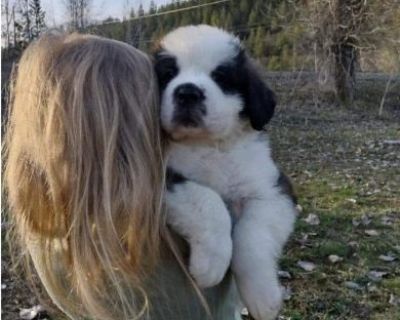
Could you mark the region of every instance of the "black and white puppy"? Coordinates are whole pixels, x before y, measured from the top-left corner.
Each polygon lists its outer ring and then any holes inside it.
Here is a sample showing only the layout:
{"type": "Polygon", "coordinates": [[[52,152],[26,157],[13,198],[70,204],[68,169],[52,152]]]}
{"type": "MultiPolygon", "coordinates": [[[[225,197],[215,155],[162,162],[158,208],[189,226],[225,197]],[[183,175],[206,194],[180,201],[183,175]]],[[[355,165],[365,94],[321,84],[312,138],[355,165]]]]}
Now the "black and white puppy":
{"type": "Polygon", "coordinates": [[[186,237],[191,247],[190,271],[199,285],[206,287],[214,285],[222,279],[227,269],[231,265],[240,295],[253,317],[259,320],[275,319],[281,305],[282,293],[277,274],[277,262],[283,246],[292,230],[296,214],[294,203],[283,186],[287,181],[272,160],[266,134],[261,131],[273,116],[275,105],[274,94],[264,83],[241,46],[239,40],[223,30],[205,25],[181,27],[167,35],[161,42],[161,49],[156,55],[156,70],[162,95],[161,110],[161,124],[172,140],[168,161],[170,180],[167,196],[168,221],[177,232],[186,237]]]}

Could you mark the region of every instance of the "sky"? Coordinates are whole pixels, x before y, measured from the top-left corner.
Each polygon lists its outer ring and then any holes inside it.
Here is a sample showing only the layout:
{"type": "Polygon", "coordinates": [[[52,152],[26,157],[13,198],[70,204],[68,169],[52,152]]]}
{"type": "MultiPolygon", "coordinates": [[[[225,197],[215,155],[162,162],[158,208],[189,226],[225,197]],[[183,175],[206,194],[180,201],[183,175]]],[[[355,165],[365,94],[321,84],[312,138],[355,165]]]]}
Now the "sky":
{"type": "MultiPolygon", "coordinates": [[[[102,20],[111,17],[122,18],[125,12],[130,10],[125,9],[133,7],[136,11],[141,3],[145,9],[149,6],[151,0],[91,0],[91,18],[95,20],[102,20]]],[[[66,22],[67,19],[65,7],[65,0],[41,0],[43,8],[46,12],[47,26],[53,27],[66,22]]],[[[169,0],[153,0],[158,6],[170,2],[169,0]]]]}

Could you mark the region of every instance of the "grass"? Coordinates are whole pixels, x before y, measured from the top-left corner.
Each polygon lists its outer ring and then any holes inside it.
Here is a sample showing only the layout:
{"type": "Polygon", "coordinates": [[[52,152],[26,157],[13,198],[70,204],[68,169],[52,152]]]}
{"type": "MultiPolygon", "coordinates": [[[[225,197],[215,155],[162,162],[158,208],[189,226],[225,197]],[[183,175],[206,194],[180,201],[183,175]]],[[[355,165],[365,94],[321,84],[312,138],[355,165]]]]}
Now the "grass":
{"type": "Polygon", "coordinates": [[[390,295],[400,297],[400,147],[382,144],[384,140],[400,140],[399,119],[378,119],[371,115],[353,113],[347,110],[320,110],[315,122],[308,120],[316,110],[305,111],[282,109],[271,128],[270,136],[276,153],[275,158],[292,178],[296,188],[302,210],[281,262],[281,269],[290,272],[292,279],[282,279],[284,285],[291,288],[293,293],[281,312],[281,319],[324,320],[354,319],[389,320],[400,319],[400,307],[389,303],[390,295]],[[318,267],[309,273],[296,266],[299,260],[311,261],[318,267]],[[368,275],[371,270],[388,272],[380,281],[372,281],[368,275]],[[303,219],[310,213],[316,214],[320,220],[320,225],[309,225],[303,219]],[[353,219],[358,222],[363,216],[368,215],[371,221],[366,225],[353,225],[353,219]],[[384,262],[378,257],[389,253],[397,258],[394,262],[384,262]],[[344,259],[336,263],[329,262],[329,255],[336,255],[344,259]],[[368,236],[364,230],[378,231],[379,236],[368,236]],[[356,283],[359,287],[351,289],[345,284],[350,281],[356,283]],[[390,217],[392,224],[382,223],[382,217],[390,217]]]}
{"type": "MultiPolygon", "coordinates": [[[[347,110],[338,108],[307,106],[298,107],[294,105],[279,109],[269,129],[275,158],[287,174],[292,177],[302,210],[297,221],[295,230],[286,248],[280,264],[281,269],[290,272],[292,279],[282,279],[282,284],[292,289],[292,297],[285,303],[280,320],[400,320],[400,307],[389,303],[391,294],[400,298],[400,146],[384,144],[384,140],[400,140],[399,114],[388,114],[378,118],[376,109],[372,112],[359,109],[347,110]],[[299,260],[314,262],[316,267],[315,271],[307,272],[297,266],[299,260]],[[309,225],[303,219],[310,213],[316,214],[320,220],[320,225],[309,225]],[[378,281],[374,281],[367,275],[371,271],[382,271],[388,273],[378,281]],[[353,225],[353,219],[360,219],[367,214],[371,221],[368,225],[353,225]],[[382,261],[378,256],[390,253],[398,259],[391,262],[382,261]],[[336,255],[344,259],[334,264],[329,259],[329,255],[336,255]],[[378,231],[379,236],[368,236],[364,230],[378,231]],[[382,217],[389,217],[392,224],[382,223],[382,217]],[[358,287],[349,288],[346,282],[354,282],[358,287]]],[[[3,308],[7,308],[5,319],[13,319],[17,317],[19,307],[27,307],[37,303],[23,283],[9,276],[5,297],[9,299],[3,308]]],[[[7,265],[2,263],[3,276],[7,274],[7,265]]]]}

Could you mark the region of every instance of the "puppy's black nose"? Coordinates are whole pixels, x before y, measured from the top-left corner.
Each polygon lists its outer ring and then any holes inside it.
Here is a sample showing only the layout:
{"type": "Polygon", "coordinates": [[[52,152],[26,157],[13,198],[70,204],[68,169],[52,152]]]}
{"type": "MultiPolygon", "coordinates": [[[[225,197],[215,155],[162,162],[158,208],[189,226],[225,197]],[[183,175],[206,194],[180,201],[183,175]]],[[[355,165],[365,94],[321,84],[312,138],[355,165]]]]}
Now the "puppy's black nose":
{"type": "Polygon", "coordinates": [[[180,85],[175,89],[174,94],[174,98],[176,102],[180,105],[184,106],[185,105],[192,105],[200,102],[204,100],[205,97],[203,92],[200,88],[195,85],[191,83],[186,83],[181,85],[180,85]]]}

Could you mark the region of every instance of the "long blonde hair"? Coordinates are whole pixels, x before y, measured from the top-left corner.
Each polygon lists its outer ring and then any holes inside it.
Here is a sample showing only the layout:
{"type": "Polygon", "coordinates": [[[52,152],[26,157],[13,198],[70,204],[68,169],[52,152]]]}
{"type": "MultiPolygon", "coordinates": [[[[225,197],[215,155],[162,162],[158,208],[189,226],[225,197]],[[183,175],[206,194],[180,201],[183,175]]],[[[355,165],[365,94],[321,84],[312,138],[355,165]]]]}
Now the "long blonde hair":
{"type": "Polygon", "coordinates": [[[158,95],[151,62],[145,54],[123,43],[92,36],[74,35],[47,35],[29,46],[21,58],[12,92],[13,98],[6,140],[6,165],[5,178],[10,214],[20,245],[29,251],[40,277],[53,301],[72,318],[113,319],[131,319],[140,317],[147,308],[146,296],[141,286],[142,280],[158,261],[161,238],[166,232],[162,203],[164,183],[163,146],[159,124],[158,95]]]}

